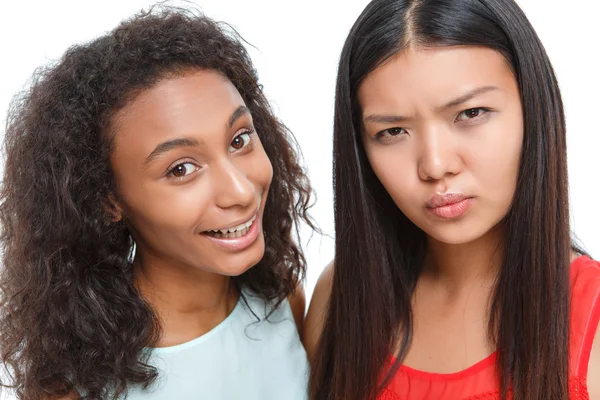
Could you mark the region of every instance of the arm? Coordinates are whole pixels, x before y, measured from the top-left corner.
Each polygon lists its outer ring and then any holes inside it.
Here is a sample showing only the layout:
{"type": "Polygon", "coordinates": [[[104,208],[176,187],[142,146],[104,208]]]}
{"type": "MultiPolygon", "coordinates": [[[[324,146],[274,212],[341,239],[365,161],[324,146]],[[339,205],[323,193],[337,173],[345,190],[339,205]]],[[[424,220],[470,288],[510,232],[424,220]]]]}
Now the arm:
{"type": "Polygon", "coordinates": [[[288,296],[288,299],[292,312],[300,337],[302,337],[306,305],[306,301],[304,289],[301,282],[299,283],[294,293],[288,296]]]}
{"type": "Polygon", "coordinates": [[[324,270],[321,274],[315,288],[310,304],[304,327],[303,341],[309,360],[312,360],[315,352],[324,326],[328,303],[331,291],[334,269],[332,261],[324,270]]]}
{"type": "Polygon", "coordinates": [[[588,391],[590,396],[590,400],[600,400],[600,325],[596,331],[596,332],[590,356],[588,371],[587,381],[588,391]]]}

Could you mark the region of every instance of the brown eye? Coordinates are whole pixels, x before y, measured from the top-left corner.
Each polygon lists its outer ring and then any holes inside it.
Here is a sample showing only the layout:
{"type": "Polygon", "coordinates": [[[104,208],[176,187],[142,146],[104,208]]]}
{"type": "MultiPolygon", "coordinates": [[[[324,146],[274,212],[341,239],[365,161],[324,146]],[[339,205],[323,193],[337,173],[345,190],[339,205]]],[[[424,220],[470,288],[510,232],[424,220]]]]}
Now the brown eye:
{"type": "Polygon", "coordinates": [[[390,128],[392,129],[388,129],[387,131],[390,136],[396,136],[404,132],[404,129],[402,128],[390,128]]]}
{"type": "Polygon", "coordinates": [[[241,149],[244,145],[244,142],[240,136],[238,136],[233,140],[231,144],[232,148],[233,148],[237,150],[241,149]]]}
{"type": "Polygon", "coordinates": [[[471,120],[485,116],[490,110],[488,109],[483,108],[479,107],[480,108],[473,108],[463,111],[456,117],[456,121],[466,121],[471,120]]]}
{"type": "Polygon", "coordinates": [[[240,150],[246,146],[250,143],[250,133],[252,132],[245,132],[235,137],[231,143],[229,149],[230,152],[234,152],[240,150]]]}
{"type": "Polygon", "coordinates": [[[406,134],[407,132],[404,128],[398,127],[394,127],[378,132],[375,136],[378,140],[387,138],[394,137],[398,136],[402,134],[406,134]]]}
{"type": "Polygon", "coordinates": [[[181,177],[186,175],[186,173],[187,169],[186,169],[185,165],[179,165],[174,168],[173,172],[172,172],[175,177],[181,177]]]}
{"type": "Polygon", "coordinates": [[[470,109],[465,111],[465,116],[469,117],[467,118],[472,118],[476,117],[480,114],[481,110],[482,109],[476,108],[472,109],[470,109]]]}
{"type": "Polygon", "coordinates": [[[171,170],[169,174],[174,177],[179,178],[184,177],[190,174],[196,170],[197,168],[194,164],[190,163],[183,163],[176,166],[171,170]]]}

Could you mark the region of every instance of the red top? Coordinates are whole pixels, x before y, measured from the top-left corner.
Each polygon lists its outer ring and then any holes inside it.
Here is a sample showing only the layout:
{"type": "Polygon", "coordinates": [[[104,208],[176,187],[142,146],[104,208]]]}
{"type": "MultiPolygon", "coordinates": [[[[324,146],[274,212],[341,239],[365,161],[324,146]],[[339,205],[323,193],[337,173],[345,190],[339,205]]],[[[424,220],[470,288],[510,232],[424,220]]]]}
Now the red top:
{"type": "MultiPolygon", "coordinates": [[[[448,374],[430,373],[413,369],[403,365],[385,390],[378,396],[377,400],[500,400],[500,380],[495,367],[496,351],[487,358],[460,372],[448,374]]],[[[571,400],[590,400],[586,384],[589,359],[594,338],[600,319],[600,264],[586,256],[579,256],[571,265],[570,277],[571,289],[571,308],[569,362],[569,391],[571,400]]]]}

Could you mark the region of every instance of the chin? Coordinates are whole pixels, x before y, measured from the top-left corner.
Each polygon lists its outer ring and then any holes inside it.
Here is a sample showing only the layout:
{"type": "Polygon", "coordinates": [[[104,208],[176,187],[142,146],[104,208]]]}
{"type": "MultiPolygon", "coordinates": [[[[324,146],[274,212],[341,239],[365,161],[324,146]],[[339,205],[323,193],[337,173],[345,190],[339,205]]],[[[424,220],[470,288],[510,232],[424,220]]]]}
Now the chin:
{"type": "Polygon", "coordinates": [[[250,265],[241,266],[237,266],[230,268],[225,269],[227,270],[221,269],[220,268],[217,272],[222,275],[232,277],[236,277],[241,275],[246,272],[256,264],[252,264],[250,265]]]}
{"type": "Polygon", "coordinates": [[[438,242],[450,245],[460,245],[473,242],[485,236],[490,231],[492,227],[478,226],[472,226],[474,224],[464,223],[468,221],[462,221],[462,223],[442,223],[436,224],[416,224],[429,238],[438,242]]]}
{"type": "Polygon", "coordinates": [[[464,245],[478,240],[484,237],[491,229],[469,229],[458,226],[450,229],[430,229],[425,231],[426,235],[432,239],[444,244],[453,245],[464,245]]]}
{"type": "Polygon", "coordinates": [[[448,235],[436,233],[430,234],[426,232],[427,236],[436,241],[442,243],[450,245],[461,245],[465,244],[470,243],[478,239],[481,236],[473,235],[448,235]]]}
{"type": "Polygon", "coordinates": [[[249,249],[241,254],[238,254],[224,257],[218,264],[214,270],[220,274],[233,277],[241,275],[246,272],[260,262],[264,254],[264,246],[260,246],[260,249],[249,249]]]}
{"type": "Polygon", "coordinates": [[[256,265],[260,260],[260,259],[254,261],[247,261],[243,263],[235,264],[231,264],[225,269],[221,268],[220,272],[224,275],[234,277],[239,276],[243,274],[256,265]]]}

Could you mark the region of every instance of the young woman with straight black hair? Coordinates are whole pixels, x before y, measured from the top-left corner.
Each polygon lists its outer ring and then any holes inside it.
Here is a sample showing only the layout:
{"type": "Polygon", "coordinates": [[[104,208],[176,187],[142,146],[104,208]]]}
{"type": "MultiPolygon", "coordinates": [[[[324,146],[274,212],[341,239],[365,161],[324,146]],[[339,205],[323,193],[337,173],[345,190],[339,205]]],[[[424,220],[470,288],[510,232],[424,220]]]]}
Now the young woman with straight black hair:
{"type": "Polygon", "coordinates": [[[334,162],[336,258],[319,280],[305,324],[305,342],[312,364],[310,395],[314,400],[417,400],[498,399],[535,400],[600,399],[600,333],[596,333],[600,314],[600,265],[576,247],[570,236],[565,123],[560,92],[550,61],[526,16],[513,0],[374,0],[367,6],[347,37],[339,65],[335,103],[334,162]]]}

